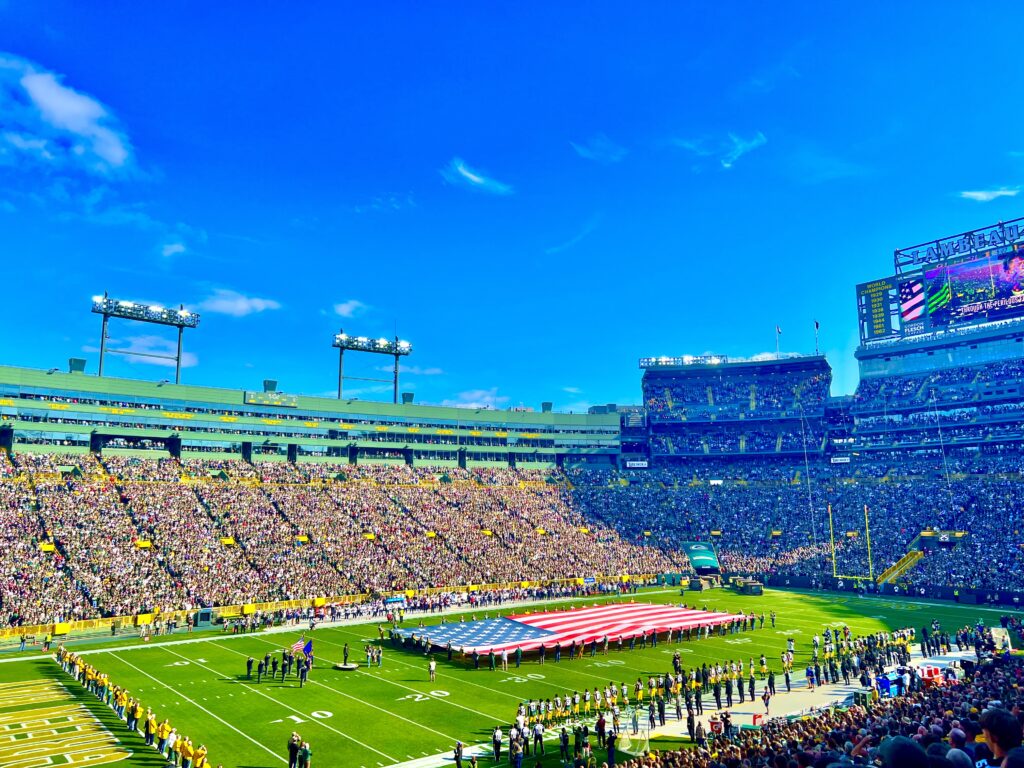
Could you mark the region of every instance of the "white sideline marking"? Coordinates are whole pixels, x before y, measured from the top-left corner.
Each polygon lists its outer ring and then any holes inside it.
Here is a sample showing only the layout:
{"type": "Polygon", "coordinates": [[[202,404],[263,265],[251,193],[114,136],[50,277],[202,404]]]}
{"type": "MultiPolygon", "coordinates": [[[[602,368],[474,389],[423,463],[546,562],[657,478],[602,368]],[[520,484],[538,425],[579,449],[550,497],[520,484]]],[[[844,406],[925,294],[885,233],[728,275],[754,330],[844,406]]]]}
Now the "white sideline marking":
{"type": "Polygon", "coordinates": [[[201,705],[187,697],[179,691],[177,691],[169,685],[156,678],[124,659],[114,657],[156,683],[179,695],[186,701],[221,723],[270,754],[274,756],[279,761],[287,763],[287,760],[274,751],[208,710],[201,705]]]}

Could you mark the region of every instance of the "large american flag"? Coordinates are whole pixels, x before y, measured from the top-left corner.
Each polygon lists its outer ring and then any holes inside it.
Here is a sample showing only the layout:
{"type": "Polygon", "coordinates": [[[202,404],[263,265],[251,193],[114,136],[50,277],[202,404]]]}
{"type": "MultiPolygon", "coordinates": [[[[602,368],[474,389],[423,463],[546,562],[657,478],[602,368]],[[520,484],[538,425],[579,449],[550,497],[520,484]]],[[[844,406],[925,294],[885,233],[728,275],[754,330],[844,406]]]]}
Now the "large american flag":
{"type": "Polygon", "coordinates": [[[503,618],[451,623],[423,628],[400,630],[399,635],[413,636],[418,640],[425,636],[433,646],[445,646],[450,642],[455,650],[470,653],[521,649],[525,652],[537,650],[542,644],[552,655],[554,645],[560,642],[563,653],[568,653],[571,643],[588,643],[593,640],[600,642],[607,636],[611,643],[645,634],[729,623],[736,617],[731,614],[681,608],[666,604],[629,603],[613,604],[552,612],[521,614],[503,618]]]}

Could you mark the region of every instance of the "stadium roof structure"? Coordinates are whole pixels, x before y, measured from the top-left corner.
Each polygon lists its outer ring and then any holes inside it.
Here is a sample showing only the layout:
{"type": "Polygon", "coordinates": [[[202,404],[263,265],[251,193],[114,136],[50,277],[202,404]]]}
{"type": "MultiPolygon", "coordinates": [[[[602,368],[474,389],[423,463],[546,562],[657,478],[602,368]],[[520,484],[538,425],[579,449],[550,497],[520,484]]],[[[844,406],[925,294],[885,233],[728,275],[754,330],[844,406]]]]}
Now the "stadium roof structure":
{"type": "Polygon", "coordinates": [[[439,466],[553,466],[566,462],[614,463],[620,452],[621,425],[617,414],[569,414],[544,411],[508,411],[334,399],[277,392],[228,389],[96,376],[83,373],[0,366],[0,447],[39,452],[59,446],[62,452],[103,451],[109,448],[137,451],[161,449],[175,456],[213,450],[227,457],[259,455],[269,460],[310,461],[392,461],[439,466]]]}

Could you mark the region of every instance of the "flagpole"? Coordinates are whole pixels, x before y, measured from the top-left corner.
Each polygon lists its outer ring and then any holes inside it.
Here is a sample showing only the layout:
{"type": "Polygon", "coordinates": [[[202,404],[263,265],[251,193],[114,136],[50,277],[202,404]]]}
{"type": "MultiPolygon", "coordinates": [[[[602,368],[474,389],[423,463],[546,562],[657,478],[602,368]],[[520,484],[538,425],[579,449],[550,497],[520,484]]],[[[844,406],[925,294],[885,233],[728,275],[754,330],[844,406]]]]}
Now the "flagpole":
{"type": "Polygon", "coordinates": [[[815,321],[815,356],[819,356],[819,325],[817,321],[815,321]]]}
{"type": "Polygon", "coordinates": [[[780,359],[780,330],[777,324],[776,333],[776,360],[780,359]]]}

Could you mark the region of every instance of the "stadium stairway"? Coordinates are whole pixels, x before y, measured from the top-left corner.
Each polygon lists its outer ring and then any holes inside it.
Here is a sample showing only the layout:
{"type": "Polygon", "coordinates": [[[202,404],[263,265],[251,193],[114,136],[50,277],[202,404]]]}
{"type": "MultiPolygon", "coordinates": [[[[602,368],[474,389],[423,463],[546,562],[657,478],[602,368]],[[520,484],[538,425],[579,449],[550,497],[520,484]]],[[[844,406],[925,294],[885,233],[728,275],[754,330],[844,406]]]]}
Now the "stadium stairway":
{"type": "Polygon", "coordinates": [[[879,585],[888,583],[898,578],[906,573],[912,568],[924,557],[924,553],[919,550],[914,550],[907,553],[895,563],[876,578],[879,585]]]}

